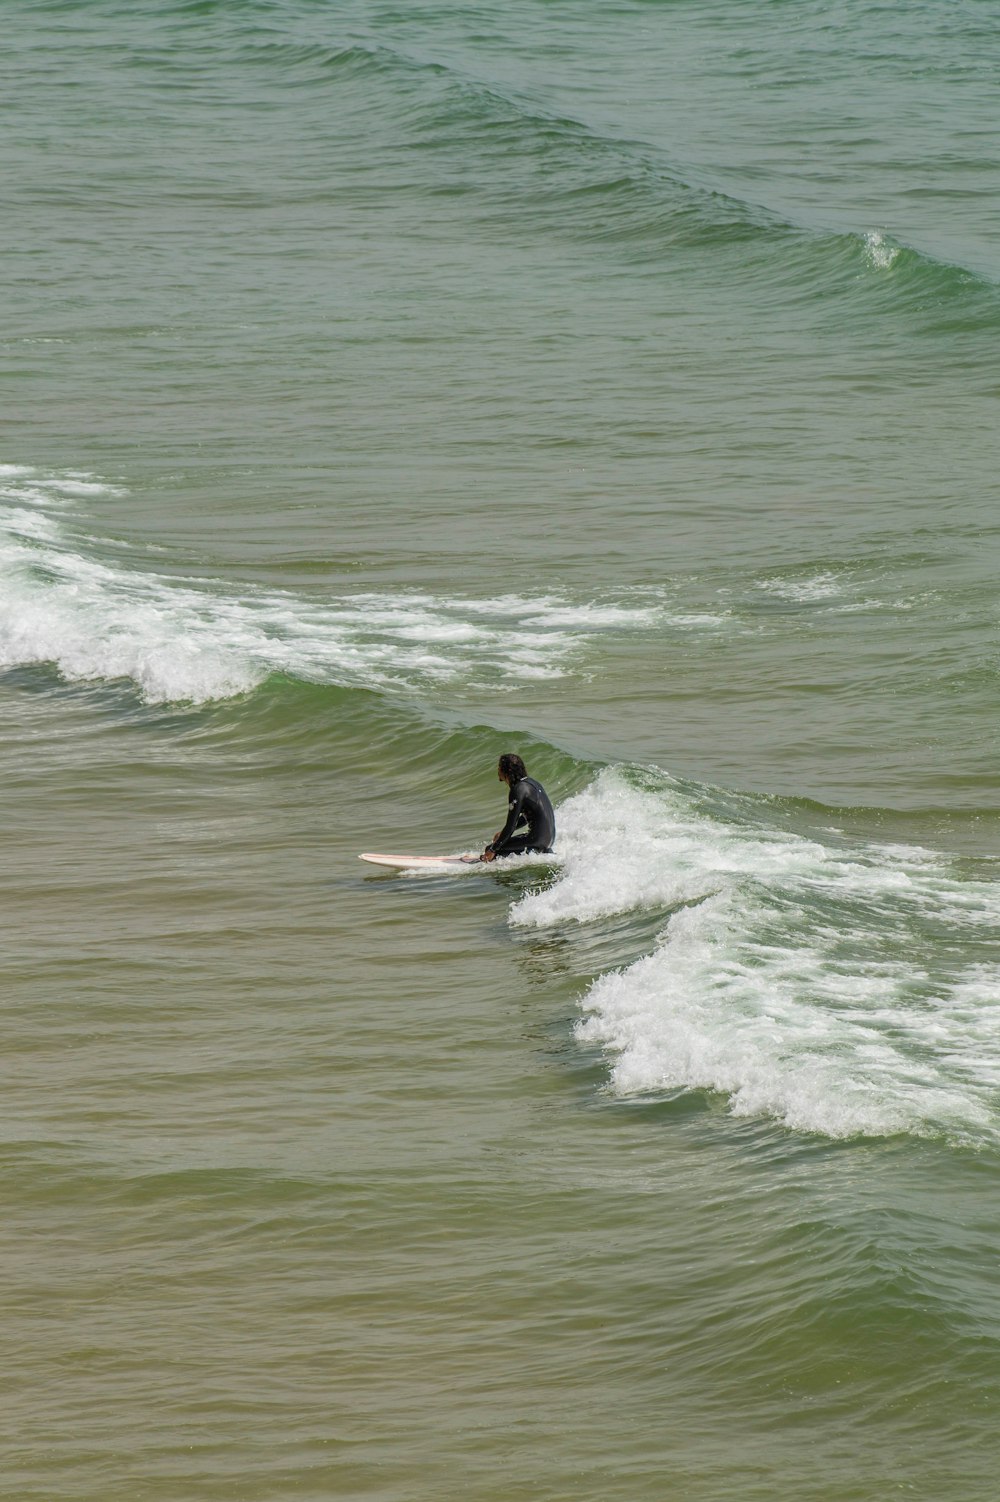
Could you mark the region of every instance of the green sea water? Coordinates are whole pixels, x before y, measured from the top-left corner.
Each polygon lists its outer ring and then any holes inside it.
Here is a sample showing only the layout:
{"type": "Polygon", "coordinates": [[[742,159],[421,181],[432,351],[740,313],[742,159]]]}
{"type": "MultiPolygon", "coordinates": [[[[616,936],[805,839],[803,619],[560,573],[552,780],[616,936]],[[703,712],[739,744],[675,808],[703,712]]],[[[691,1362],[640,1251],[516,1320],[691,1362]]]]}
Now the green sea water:
{"type": "Polygon", "coordinates": [[[5,204],[0,293],[0,771],[4,785],[0,1255],[5,1275],[1,1494],[21,1502],[438,1502],[882,1502],[988,1502],[1000,1460],[1000,839],[997,413],[1000,262],[997,15],[986,1],[514,0],[502,7],[452,0],[7,0],[0,68],[5,204]],[[445,875],[386,874],[357,861],[360,850],[476,849],[505,815],[495,758],[518,750],[556,802],[559,858],[445,875]]]}

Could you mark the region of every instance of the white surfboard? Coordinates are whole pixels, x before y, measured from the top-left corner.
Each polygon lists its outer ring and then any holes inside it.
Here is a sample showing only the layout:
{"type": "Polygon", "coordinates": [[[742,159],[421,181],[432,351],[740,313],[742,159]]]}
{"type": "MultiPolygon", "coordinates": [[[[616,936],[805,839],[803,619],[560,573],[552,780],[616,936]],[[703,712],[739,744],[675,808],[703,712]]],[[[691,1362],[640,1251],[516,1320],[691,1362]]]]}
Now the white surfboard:
{"type": "Polygon", "coordinates": [[[361,853],[358,858],[369,863],[396,869],[422,869],[447,871],[457,866],[480,863],[478,855],[406,855],[371,853],[361,853]]]}

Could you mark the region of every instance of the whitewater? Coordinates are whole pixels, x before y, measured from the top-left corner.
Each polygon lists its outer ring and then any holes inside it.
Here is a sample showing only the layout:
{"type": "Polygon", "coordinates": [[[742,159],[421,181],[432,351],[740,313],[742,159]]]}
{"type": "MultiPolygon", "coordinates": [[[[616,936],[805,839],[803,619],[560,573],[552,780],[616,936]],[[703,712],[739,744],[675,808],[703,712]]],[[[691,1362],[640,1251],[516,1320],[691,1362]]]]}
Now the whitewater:
{"type": "Polygon", "coordinates": [[[661,914],[663,924],[651,953],[597,978],[581,1002],[588,1015],[575,1029],[581,1042],[600,1044],[612,1059],[611,1087],[622,1094],[692,1089],[723,1093],[735,1115],[770,1115],[791,1127],[837,1138],[905,1132],[981,1142],[997,1141],[996,1093],[1000,1083],[1000,970],[994,957],[1000,934],[1000,883],[963,880],[939,851],[800,836],[766,826],[766,807],[746,798],[740,819],[708,811],[722,793],[684,787],[663,773],[610,769],[559,810],[561,871],[554,885],[521,898],[511,910],[512,924],[549,929],[569,923],[591,925],[621,914],[661,914]],[[963,933],[967,941],[957,955],[941,942],[950,933],[963,933]]]}

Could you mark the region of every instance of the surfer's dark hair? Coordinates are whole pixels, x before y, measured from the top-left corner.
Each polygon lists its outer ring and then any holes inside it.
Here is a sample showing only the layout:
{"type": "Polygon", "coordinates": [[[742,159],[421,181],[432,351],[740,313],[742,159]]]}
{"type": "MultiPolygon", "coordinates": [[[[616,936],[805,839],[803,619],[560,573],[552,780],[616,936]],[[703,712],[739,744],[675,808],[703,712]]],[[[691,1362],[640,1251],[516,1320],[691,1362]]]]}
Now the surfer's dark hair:
{"type": "Polygon", "coordinates": [[[527,775],[525,764],[519,755],[511,753],[506,753],[499,756],[498,767],[499,774],[511,785],[527,775]]]}

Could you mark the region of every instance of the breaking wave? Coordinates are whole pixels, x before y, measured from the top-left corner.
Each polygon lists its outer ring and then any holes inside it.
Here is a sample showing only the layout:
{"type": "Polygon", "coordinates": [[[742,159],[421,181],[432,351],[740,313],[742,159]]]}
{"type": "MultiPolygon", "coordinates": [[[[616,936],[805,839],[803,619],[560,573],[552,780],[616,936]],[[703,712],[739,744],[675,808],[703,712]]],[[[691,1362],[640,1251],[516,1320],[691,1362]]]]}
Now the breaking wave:
{"type": "Polygon", "coordinates": [[[693,1090],[723,1093],[735,1115],[769,1115],[791,1127],[835,1137],[905,1133],[987,1141],[1000,1132],[996,1093],[1000,1090],[1000,881],[962,879],[945,856],[916,847],[855,844],[769,828],[762,800],[707,795],[659,774],[609,769],[559,810],[562,869],[551,887],[526,894],[512,909],[511,922],[522,927],[590,926],[621,915],[663,915],[653,951],[594,980],[584,998],[578,1038],[601,1046],[611,1059],[611,1087],[620,1094],[693,1090]],[[941,943],[960,932],[963,944],[941,943]]]}
{"type": "Polygon", "coordinates": [[[0,667],[53,664],[68,682],[130,680],[148,702],[205,702],[250,692],[275,672],[314,682],[413,692],[442,683],[502,690],[535,680],[557,678],[575,670],[594,635],[648,629],[662,617],[659,605],[610,600],[574,600],[558,595],[467,598],[412,591],[306,595],[277,590],[234,589],[219,580],[178,578],[101,557],[101,544],[79,537],[67,523],[67,510],[77,498],[116,491],[93,476],[80,473],[51,475],[9,464],[0,473],[0,667]]]}

